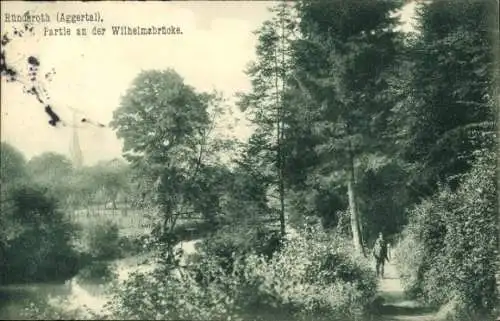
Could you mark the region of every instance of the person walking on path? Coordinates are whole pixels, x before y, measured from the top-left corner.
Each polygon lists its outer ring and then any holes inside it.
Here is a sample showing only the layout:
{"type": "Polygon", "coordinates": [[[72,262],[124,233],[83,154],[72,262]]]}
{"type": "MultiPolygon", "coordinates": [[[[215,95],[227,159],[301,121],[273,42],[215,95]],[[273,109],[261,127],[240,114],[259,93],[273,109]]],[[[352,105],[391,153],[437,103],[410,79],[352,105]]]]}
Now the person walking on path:
{"type": "Polygon", "coordinates": [[[380,234],[375,242],[373,249],[373,255],[375,259],[376,265],[376,269],[377,277],[384,277],[384,267],[385,261],[389,262],[387,243],[384,239],[382,233],[378,233],[380,234]]]}

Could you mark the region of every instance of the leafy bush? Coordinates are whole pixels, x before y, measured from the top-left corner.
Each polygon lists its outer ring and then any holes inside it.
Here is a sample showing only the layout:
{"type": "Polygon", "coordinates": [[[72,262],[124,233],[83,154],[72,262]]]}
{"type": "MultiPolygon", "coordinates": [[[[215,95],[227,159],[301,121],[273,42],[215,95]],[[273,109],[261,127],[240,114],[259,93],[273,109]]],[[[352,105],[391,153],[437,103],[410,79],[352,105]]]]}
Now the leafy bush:
{"type": "Polygon", "coordinates": [[[231,293],[221,287],[219,282],[206,285],[195,281],[192,274],[188,271],[182,273],[167,269],[158,269],[148,273],[135,273],[123,284],[118,287],[113,298],[109,304],[109,310],[114,317],[120,319],[147,320],[180,319],[206,319],[229,320],[232,314],[228,309],[232,304],[231,293]]]}
{"type": "Polygon", "coordinates": [[[436,258],[441,257],[444,246],[444,236],[446,232],[446,228],[444,225],[442,214],[446,209],[445,199],[450,195],[449,190],[443,189],[440,194],[436,196],[431,200],[425,200],[410,211],[411,220],[402,234],[403,237],[396,250],[397,262],[403,285],[407,294],[414,298],[423,299],[428,303],[437,304],[443,300],[437,297],[441,291],[436,292],[427,286],[435,285],[438,288],[443,285],[442,282],[427,284],[424,281],[424,271],[429,271],[437,263],[436,258]]]}
{"type": "Polygon", "coordinates": [[[201,243],[199,251],[204,253],[205,256],[212,256],[219,259],[223,267],[229,271],[231,269],[234,256],[243,256],[252,253],[270,258],[280,248],[281,242],[281,237],[278,231],[261,227],[253,228],[237,228],[232,226],[228,226],[206,239],[201,243]]]}
{"type": "MultiPolygon", "coordinates": [[[[401,239],[397,244],[394,250],[395,262],[397,266],[403,288],[409,298],[418,299],[422,298],[422,275],[418,272],[422,271],[423,263],[425,257],[424,254],[425,248],[422,242],[416,237],[417,233],[415,230],[415,223],[411,222],[401,234],[401,239]]],[[[427,201],[420,205],[422,207],[429,206],[430,202],[427,201]]],[[[415,211],[420,208],[419,206],[413,210],[415,211]]],[[[413,211],[412,215],[416,215],[413,211]]]]}
{"type": "Polygon", "coordinates": [[[103,284],[108,283],[116,279],[116,274],[113,270],[109,262],[103,261],[94,261],[80,270],[78,274],[78,279],[88,283],[92,283],[103,284]]]}
{"type": "Polygon", "coordinates": [[[230,253],[231,265],[220,259],[229,256],[228,246],[223,255],[214,256],[202,250],[195,264],[181,269],[160,268],[151,273],[136,274],[117,288],[110,306],[115,317],[129,319],[178,319],[257,320],[270,319],[304,320],[311,317],[315,319],[346,320],[362,313],[375,296],[376,290],[376,277],[364,258],[351,254],[353,249],[345,244],[350,242],[337,237],[331,237],[318,230],[312,230],[293,239],[286,241],[282,250],[276,253],[270,258],[255,254],[242,255],[237,252],[230,253]]]}
{"type": "Polygon", "coordinates": [[[53,198],[49,197],[42,188],[21,186],[9,191],[8,197],[10,206],[4,214],[9,216],[11,222],[17,226],[17,232],[3,245],[3,259],[0,266],[0,282],[19,282],[57,280],[63,280],[75,274],[79,267],[80,263],[79,255],[71,245],[77,228],[69,222],[58,208],[57,201],[53,198]]]}
{"type": "Polygon", "coordinates": [[[118,244],[120,252],[122,256],[132,256],[140,253],[144,251],[145,251],[148,236],[141,236],[133,237],[121,236],[119,239],[118,244]]]}
{"type": "Polygon", "coordinates": [[[106,221],[106,222],[93,225],[89,229],[87,235],[88,249],[93,258],[99,260],[112,260],[121,257],[120,244],[119,227],[111,221],[106,221]]]}
{"type": "Polygon", "coordinates": [[[454,306],[449,318],[456,320],[474,320],[489,314],[495,306],[497,295],[495,284],[495,275],[497,254],[496,247],[498,240],[495,170],[495,154],[481,152],[471,171],[463,176],[461,184],[455,193],[443,187],[437,195],[419,205],[412,211],[410,224],[404,233],[404,237],[397,252],[400,271],[404,272],[403,279],[406,289],[421,296],[427,302],[436,305],[454,306]],[[413,260],[408,256],[414,255],[413,260]]]}
{"type": "Polygon", "coordinates": [[[363,313],[375,297],[377,286],[376,278],[367,260],[361,256],[353,255],[355,251],[350,245],[350,241],[334,235],[329,235],[318,228],[312,228],[286,241],[283,250],[277,253],[269,261],[257,260],[250,270],[261,280],[259,288],[261,296],[266,297],[271,305],[287,307],[294,315],[295,319],[306,319],[311,315],[316,319],[326,318],[330,320],[335,319],[344,320],[352,318],[363,313]]]}

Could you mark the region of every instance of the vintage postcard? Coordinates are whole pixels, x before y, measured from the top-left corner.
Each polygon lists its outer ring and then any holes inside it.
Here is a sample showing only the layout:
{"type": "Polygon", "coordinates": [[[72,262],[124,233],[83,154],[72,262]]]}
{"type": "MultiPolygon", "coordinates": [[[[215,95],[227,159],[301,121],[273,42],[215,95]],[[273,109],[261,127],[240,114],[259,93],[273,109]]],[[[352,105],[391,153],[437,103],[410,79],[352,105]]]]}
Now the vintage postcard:
{"type": "Polygon", "coordinates": [[[490,0],[303,0],[295,1],[69,1],[51,2],[5,1],[1,3],[1,116],[0,319],[269,320],[434,320],[470,321],[493,320],[499,315],[499,286],[500,274],[497,178],[499,79],[498,1],[490,0]]]}

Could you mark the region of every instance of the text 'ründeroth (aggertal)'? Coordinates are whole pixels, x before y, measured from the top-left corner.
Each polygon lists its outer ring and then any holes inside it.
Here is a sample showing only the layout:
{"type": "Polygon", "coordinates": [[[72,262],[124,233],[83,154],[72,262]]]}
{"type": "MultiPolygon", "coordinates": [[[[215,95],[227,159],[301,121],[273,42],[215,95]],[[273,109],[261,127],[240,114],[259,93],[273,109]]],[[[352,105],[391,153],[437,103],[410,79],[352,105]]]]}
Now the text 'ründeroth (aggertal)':
{"type": "MultiPolygon", "coordinates": [[[[71,24],[82,23],[102,23],[103,21],[100,12],[96,11],[91,13],[87,12],[79,13],[70,13],[58,12],[55,14],[56,22],[61,23],[71,24]]],[[[5,23],[49,23],[53,22],[53,17],[47,13],[34,13],[27,11],[23,13],[6,13],[3,15],[5,23]]]]}

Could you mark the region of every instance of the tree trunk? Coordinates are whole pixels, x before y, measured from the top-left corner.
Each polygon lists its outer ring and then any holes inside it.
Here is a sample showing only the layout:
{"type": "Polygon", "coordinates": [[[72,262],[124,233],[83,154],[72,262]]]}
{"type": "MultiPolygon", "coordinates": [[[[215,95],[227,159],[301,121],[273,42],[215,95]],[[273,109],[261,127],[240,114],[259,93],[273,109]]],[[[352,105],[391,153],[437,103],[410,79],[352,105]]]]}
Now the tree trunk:
{"type": "MultiPolygon", "coordinates": [[[[278,185],[278,189],[280,204],[280,218],[279,216],[280,224],[280,232],[283,237],[286,235],[285,214],[285,204],[284,200],[285,196],[284,183],[284,177],[282,147],[283,130],[282,125],[283,122],[282,117],[283,101],[283,97],[280,97],[279,78],[283,76],[279,74],[278,67],[278,53],[275,49],[274,55],[275,63],[275,89],[276,109],[277,113],[276,118],[276,128],[277,150],[276,158],[278,185]]],[[[283,83],[285,81],[282,79],[283,83]]],[[[281,91],[281,96],[283,93],[281,91]]]]}
{"type": "Polygon", "coordinates": [[[281,80],[281,94],[279,114],[278,121],[280,123],[279,142],[280,179],[279,183],[280,197],[280,205],[281,221],[280,219],[281,235],[284,237],[286,233],[285,222],[285,187],[284,183],[285,175],[285,159],[282,145],[284,141],[284,102],[283,95],[285,91],[285,80],[286,82],[285,67],[285,30],[284,17],[281,17],[281,63],[282,67],[281,80]]]}
{"type": "Polygon", "coordinates": [[[283,237],[286,235],[285,216],[285,200],[284,177],[284,168],[283,159],[284,161],[282,145],[283,137],[283,126],[281,118],[281,108],[278,109],[277,134],[277,166],[278,186],[280,206],[280,232],[283,237]]]}
{"type": "Polygon", "coordinates": [[[365,255],[361,240],[361,236],[359,224],[359,220],[358,213],[356,205],[355,196],[354,183],[352,179],[353,178],[349,178],[347,185],[348,193],[349,205],[350,215],[351,227],[353,239],[354,246],[357,252],[365,255]]]}
{"type": "Polygon", "coordinates": [[[284,182],[282,158],[281,151],[280,152],[280,159],[281,157],[280,166],[280,175],[279,184],[280,204],[280,231],[283,238],[286,234],[285,221],[285,203],[284,199],[285,197],[284,182]]]}
{"type": "Polygon", "coordinates": [[[354,247],[357,252],[366,256],[362,242],[361,236],[360,221],[359,215],[356,203],[355,179],[354,166],[354,157],[351,149],[349,152],[349,169],[347,185],[350,216],[352,234],[354,247]]]}

